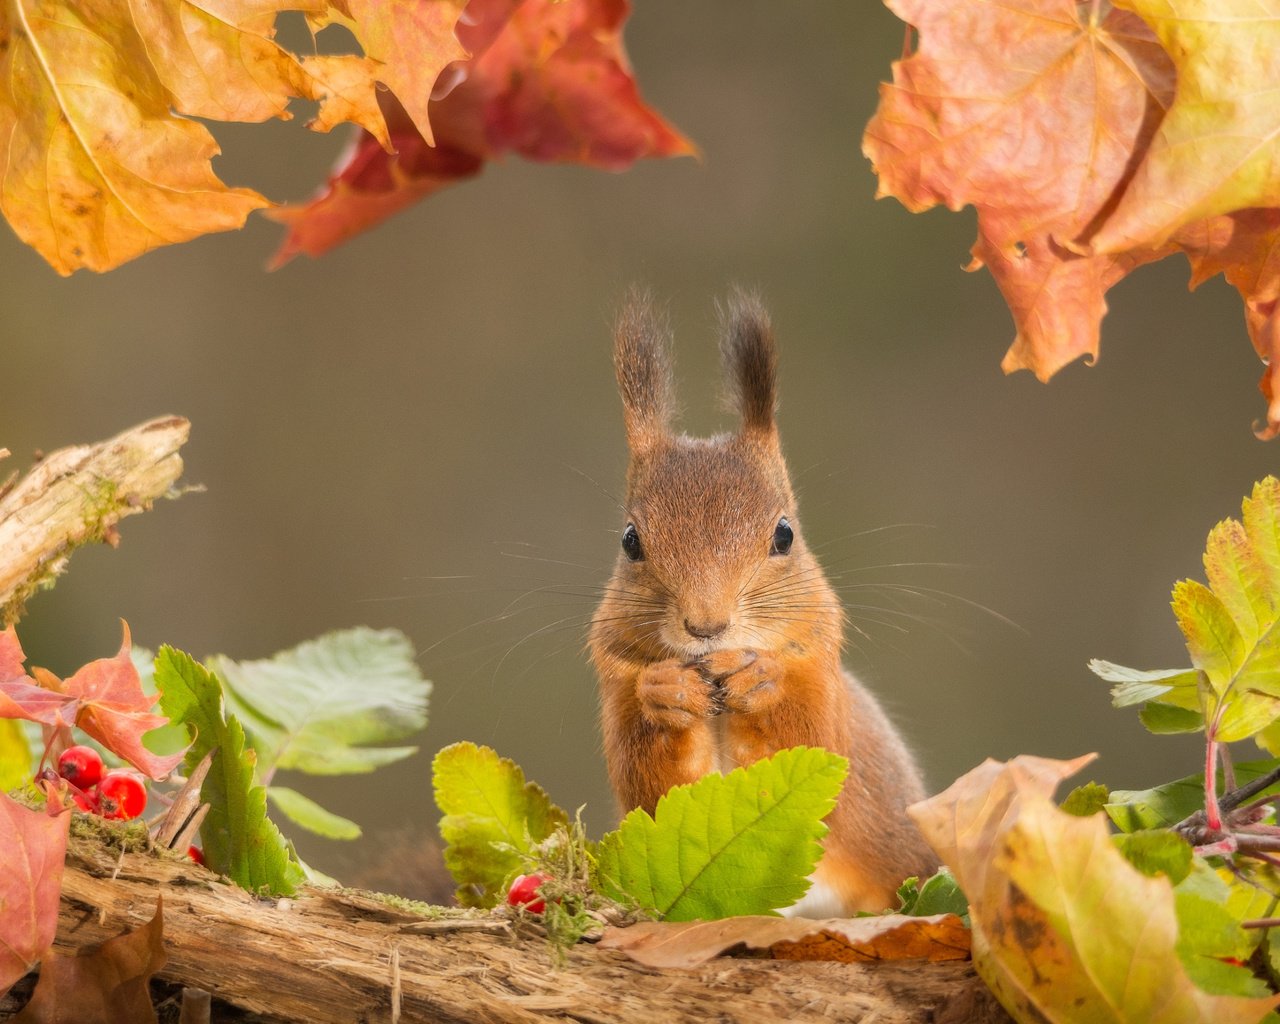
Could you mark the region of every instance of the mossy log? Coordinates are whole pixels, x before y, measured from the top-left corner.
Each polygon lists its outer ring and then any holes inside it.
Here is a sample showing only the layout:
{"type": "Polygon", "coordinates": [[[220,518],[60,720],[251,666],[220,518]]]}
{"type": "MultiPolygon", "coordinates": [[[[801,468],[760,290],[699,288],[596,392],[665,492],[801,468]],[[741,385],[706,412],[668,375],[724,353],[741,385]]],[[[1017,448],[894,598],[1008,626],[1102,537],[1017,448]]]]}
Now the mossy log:
{"type": "Polygon", "coordinates": [[[583,942],[559,958],[544,938],[497,918],[429,921],[374,898],[312,888],[293,899],[260,901],[195,864],[145,853],[117,853],[89,839],[72,840],[63,885],[57,947],[67,953],[104,940],[149,921],[163,892],[166,964],[157,977],[162,984],[208,990],[218,1006],[236,1008],[224,1019],[333,1024],[572,1021],[683,1024],[876,1020],[877,1024],[985,1024],[1009,1020],[967,962],[850,964],[719,958],[695,968],[658,970],[643,967],[618,954],[583,942]]]}

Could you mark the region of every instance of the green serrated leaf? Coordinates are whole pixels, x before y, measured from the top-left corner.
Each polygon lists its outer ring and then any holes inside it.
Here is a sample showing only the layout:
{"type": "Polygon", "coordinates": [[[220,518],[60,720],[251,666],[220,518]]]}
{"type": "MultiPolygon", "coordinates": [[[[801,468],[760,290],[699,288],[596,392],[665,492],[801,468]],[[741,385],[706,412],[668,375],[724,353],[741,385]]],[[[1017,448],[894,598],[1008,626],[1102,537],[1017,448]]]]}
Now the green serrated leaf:
{"type": "MultiPolygon", "coordinates": [[[[1255,734],[1280,717],[1280,627],[1277,623],[1280,600],[1280,553],[1276,546],[1280,523],[1280,482],[1271,476],[1258,483],[1242,506],[1242,523],[1228,520],[1215,526],[1208,539],[1204,561],[1216,604],[1207,601],[1188,584],[1188,607],[1178,615],[1186,633],[1193,664],[1205,671],[1219,698],[1229,703],[1218,738],[1228,742],[1255,734]]],[[[1180,599],[1175,589],[1175,608],[1180,599]]]]}
{"type": "Polygon", "coordinates": [[[1233,683],[1236,668],[1244,662],[1247,650],[1245,642],[1225,605],[1207,586],[1195,580],[1182,580],[1175,585],[1172,601],[1174,613],[1185,639],[1195,667],[1204,672],[1215,693],[1221,697],[1233,683]]]}
{"type": "Polygon", "coordinates": [[[436,802],[443,814],[439,827],[446,844],[444,862],[458,884],[457,899],[465,906],[489,907],[495,905],[505,893],[504,883],[523,866],[523,858],[559,828],[568,826],[568,817],[537,784],[527,782],[521,768],[489,748],[462,741],[442,749],[433,760],[433,784],[436,802]]]}
{"type": "Polygon", "coordinates": [[[290,895],[304,879],[303,872],[278,829],[267,816],[265,790],[254,782],[254,752],[247,748],[243,729],[234,715],[224,715],[222,689],[218,679],[188,655],[165,645],[155,658],[155,672],[161,706],[171,722],[184,724],[192,730],[193,743],[185,759],[189,771],[211,750],[217,749],[200,797],[211,805],[201,830],[203,850],[209,868],[226,875],[248,891],[290,895]]]}
{"type": "Polygon", "coordinates": [[[1060,806],[1063,811],[1076,816],[1087,817],[1102,811],[1109,800],[1109,792],[1107,786],[1091,781],[1072,790],[1062,802],[1060,806]]]}
{"type": "MultiPolygon", "coordinates": [[[[1202,773],[1149,789],[1137,791],[1113,790],[1105,808],[1113,823],[1124,832],[1172,827],[1193,812],[1204,808],[1204,777],[1202,773]]],[[[1275,759],[1236,764],[1234,768],[1237,784],[1242,785],[1273,770],[1280,762],[1275,759]]],[[[1280,782],[1261,792],[1265,794],[1280,793],[1280,782]]],[[[1223,782],[1219,775],[1219,794],[1223,791],[1223,782]]]]}
{"type": "Polygon", "coordinates": [[[597,853],[598,878],[605,894],[630,901],[669,920],[715,919],[738,914],[774,913],[802,897],[821,852],[819,841],[827,831],[822,819],[833,809],[848,769],[848,760],[818,748],[796,747],[723,775],[710,775],[692,784],[673,788],[658,803],[653,817],[638,809],[627,815],[618,830],[602,838],[597,853]]]}
{"type": "Polygon", "coordinates": [[[360,826],[355,822],[329,811],[314,801],[294,789],[277,785],[266,787],[266,796],[273,806],[292,821],[307,830],[324,837],[339,840],[354,840],[362,834],[360,826]]]}
{"type": "Polygon", "coordinates": [[[1229,959],[1247,961],[1260,940],[1260,932],[1243,929],[1228,905],[1229,888],[1226,882],[1200,858],[1196,858],[1186,878],[1174,887],[1175,907],[1179,926],[1177,952],[1191,979],[1202,989],[1213,994],[1264,997],[1271,994],[1269,988],[1248,969],[1225,961],[1229,959]]]}
{"type": "Polygon", "coordinates": [[[426,723],[426,704],[431,685],[419,673],[411,644],[401,632],[360,627],[331,633],[264,660],[236,662],[222,655],[206,659],[208,666],[225,680],[228,706],[244,723],[259,754],[259,778],[268,782],[278,768],[323,775],[365,773],[413,754],[416,746],[370,746],[401,739],[422,729],[426,723]]]}
{"type": "Polygon", "coordinates": [[[968,901],[948,868],[942,867],[921,885],[918,879],[910,879],[898,891],[898,895],[902,905],[897,912],[909,916],[929,916],[948,913],[957,915],[968,921],[968,901]]]}
{"type": "Polygon", "coordinates": [[[22,786],[31,779],[35,767],[31,750],[24,733],[18,721],[14,719],[0,719],[0,793],[22,786]]]}
{"type": "Polygon", "coordinates": [[[1163,874],[1175,885],[1184,880],[1191,871],[1193,852],[1189,843],[1171,831],[1160,829],[1156,830],[1142,830],[1113,837],[1117,847],[1129,862],[1146,876],[1153,877],[1163,874]]]}
{"type": "MultiPolygon", "coordinates": [[[[1226,519],[1209,531],[1203,562],[1208,584],[1183,579],[1174,587],[1172,606],[1192,659],[1193,673],[1163,672],[1144,673],[1103,662],[1090,663],[1095,672],[1114,683],[1113,702],[1118,706],[1143,704],[1142,721],[1155,733],[1187,732],[1202,728],[1207,720],[1216,724],[1214,739],[1228,743],[1258,735],[1280,719],[1280,481],[1270,476],[1257,483],[1242,505],[1242,521],[1226,519]]],[[[1269,736],[1259,744],[1274,752],[1280,745],[1280,736],[1269,736]]]]}

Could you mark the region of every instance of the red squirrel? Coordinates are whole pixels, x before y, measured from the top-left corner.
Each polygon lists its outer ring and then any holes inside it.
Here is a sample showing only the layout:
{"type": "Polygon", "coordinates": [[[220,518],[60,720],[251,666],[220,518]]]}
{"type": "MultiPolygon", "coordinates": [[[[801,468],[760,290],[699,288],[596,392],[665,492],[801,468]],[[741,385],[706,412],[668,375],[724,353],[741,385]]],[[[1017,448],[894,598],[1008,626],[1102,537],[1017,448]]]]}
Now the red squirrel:
{"type": "Polygon", "coordinates": [[[756,296],[738,292],[723,315],[721,348],[729,394],[741,420],[738,431],[702,440],[672,433],[673,387],[669,331],[645,295],[631,296],[616,323],[614,358],[630,454],[621,551],[592,622],[588,646],[599,678],[604,748],[611,785],[623,810],[639,807],[650,813],[670,787],[734,768],[795,745],[819,746],[849,758],[850,772],[828,823],[823,855],[808,895],[789,912],[813,917],[886,909],[904,877],[932,875],[938,862],[904,811],[925,794],[913,756],[873,696],[841,664],[844,617],[842,606],[804,539],[776,427],[777,357],[770,320],[756,296]]]}

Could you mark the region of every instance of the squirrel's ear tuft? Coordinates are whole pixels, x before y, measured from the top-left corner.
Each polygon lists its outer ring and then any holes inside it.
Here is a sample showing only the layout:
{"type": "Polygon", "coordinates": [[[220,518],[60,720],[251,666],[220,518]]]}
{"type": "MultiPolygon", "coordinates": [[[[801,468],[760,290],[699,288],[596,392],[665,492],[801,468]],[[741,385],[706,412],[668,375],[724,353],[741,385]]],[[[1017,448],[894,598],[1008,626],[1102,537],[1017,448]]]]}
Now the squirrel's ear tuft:
{"type": "Polygon", "coordinates": [[[721,350],[729,402],[741,415],[743,433],[776,437],[775,415],[777,403],[777,355],[770,318],[757,293],[735,288],[724,306],[720,307],[721,334],[721,350]]]}
{"type": "Polygon", "coordinates": [[[668,437],[673,400],[670,329],[664,314],[655,308],[652,297],[646,289],[634,287],[627,294],[615,327],[614,364],[623,405],[628,444],[633,453],[643,452],[668,437]]]}

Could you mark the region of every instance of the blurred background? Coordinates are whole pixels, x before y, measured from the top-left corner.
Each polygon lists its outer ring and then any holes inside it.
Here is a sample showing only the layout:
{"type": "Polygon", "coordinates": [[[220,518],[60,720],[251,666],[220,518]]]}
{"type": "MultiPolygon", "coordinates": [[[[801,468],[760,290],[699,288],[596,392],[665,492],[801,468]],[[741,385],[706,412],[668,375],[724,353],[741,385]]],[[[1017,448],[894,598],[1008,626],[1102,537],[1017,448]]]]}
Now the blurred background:
{"type": "MultiPolygon", "coordinates": [[[[859,138],[903,39],[902,25],[879,4],[639,4],[626,37],[643,96],[699,145],[703,160],[651,161],[620,175],[510,161],[439,195],[321,259],[263,271],[281,229],[256,216],[245,230],[158,251],[109,275],[60,278],[7,231],[0,238],[0,442],[24,469],[31,451],[102,439],[156,414],[179,413],[193,420],[185,480],[208,488],[125,523],[121,548],[82,550],[56,589],[32,600],[20,634],[32,661],[62,673],[116,650],[123,616],[138,643],[255,659],[337,627],[362,624],[406,631],[435,690],[420,755],[369,778],[284,780],[366,826],[366,838],[346,847],[291,831],[305,859],[338,876],[410,892],[416,880],[383,871],[390,855],[430,848],[434,831],[428,760],[443,744],[470,738],[512,758],[599,834],[615,820],[600,753],[594,679],[583,652],[586,622],[616,552],[625,451],[609,353],[609,324],[624,288],[643,280],[670,303],[687,430],[706,434],[731,425],[717,405],[713,302],[733,281],[760,288],[772,311],[782,347],[782,430],[808,538],[842,582],[912,584],[919,598],[850,590],[850,664],[884,698],[938,790],[988,756],[1102,754],[1092,776],[1117,788],[1138,788],[1197,771],[1200,737],[1151,737],[1085,668],[1091,656],[1151,669],[1187,663],[1167,599],[1176,578],[1198,574],[1205,535],[1280,458],[1249,430],[1263,403],[1237,297],[1218,279],[1190,296],[1181,260],[1146,268],[1112,292],[1099,366],[1071,365],[1048,386],[998,369],[1014,329],[991,279],[963,273],[975,225],[970,213],[911,216],[894,201],[879,202],[859,138]]],[[[225,151],[214,165],[226,182],[300,200],[322,181],[345,138],[313,135],[294,122],[215,129],[225,151]]]]}

